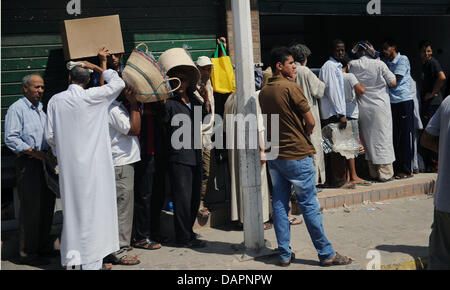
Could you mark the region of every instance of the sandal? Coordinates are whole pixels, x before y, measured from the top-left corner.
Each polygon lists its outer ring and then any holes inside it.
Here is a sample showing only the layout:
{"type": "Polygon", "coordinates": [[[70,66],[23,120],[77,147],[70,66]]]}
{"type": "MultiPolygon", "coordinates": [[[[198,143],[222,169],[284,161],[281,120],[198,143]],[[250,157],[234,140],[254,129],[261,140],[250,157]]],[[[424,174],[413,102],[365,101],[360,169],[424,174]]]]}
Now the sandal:
{"type": "Polygon", "coordinates": [[[358,182],[356,182],[355,185],[364,186],[371,186],[372,184],[371,182],[364,180],[358,182]]]}
{"type": "Polygon", "coordinates": [[[352,259],[341,255],[337,252],[336,253],[334,257],[331,261],[322,261],[320,262],[320,266],[325,267],[337,265],[346,265],[351,264],[353,260],[352,259]]]}
{"type": "Polygon", "coordinates": [[[211,212],[207,209],[209,208],[204,207],[206,208],[201,208],[198,212],[198,217],[202,218],[206,218],[210,216],[211,212]]]}
{"type": "Polygon", "coordinates": [[[135,265],[140,264],[140,260],[135,256],[127,257],[129,256],[125,255],[120,258],[114,261],[113,264],[118,265],[135,265]]]}
{"type": "Polygon", "coordinates": [[[396,174],[395,179],[399,180],[397,179],[401,179],[412,178],[413,176],[413,174],[408,175],[404,173],[401,173],[397,175],[396,174]]]}
{"type": "Polygon", "coordinates": [[[136,248],[151,250],[156,250],[161,248],[161,244],[150,240],[148,239],[144,239],[139,241],[138,241],[133,244],[133,247],[136,248]]]}
{"type": "Polygon", "coordinates": [[[303,223],[303,219],[299,218],[298,220],[296,217],[289,217],[289,221],[290,225],[296,225],[301,224],[303,223]]]}

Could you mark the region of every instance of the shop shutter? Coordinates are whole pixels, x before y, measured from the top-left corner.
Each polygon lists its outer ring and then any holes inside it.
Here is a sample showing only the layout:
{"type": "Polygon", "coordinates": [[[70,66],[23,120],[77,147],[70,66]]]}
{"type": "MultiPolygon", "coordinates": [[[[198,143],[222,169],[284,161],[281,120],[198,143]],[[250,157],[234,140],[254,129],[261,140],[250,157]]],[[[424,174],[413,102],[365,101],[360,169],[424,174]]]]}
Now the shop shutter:
{"type": "Polygon", "coordinates": [[[65,8],[70,1],[57,1],[44,0],[38,1],[22,0],[20,1],[4,1],[2,5],[1,68],[1,120],[2,132],[1,139],[3,155],[10,153],[4,145],[4,119],[8,107],[22,96],[22,77],[31,73],[37,73],[44,77],[46,87],[43,100],[44,106],[52,95],[67,89],[67,73],[63,56],[59,27],[62,20],[119,14],[122,28],[125,49],[124,62],[135,45],[141,42],[145,42],[157,57],[165,50],[175,47],[187,47],[195,61],[199,55],[212,55],[215,48],[215,39],[221,32],[220,28],[221,14],[221,2],[208,0],[133,0],[129,1],[117,0],[81,0],[81,15],[69,15],[65,8]]]}

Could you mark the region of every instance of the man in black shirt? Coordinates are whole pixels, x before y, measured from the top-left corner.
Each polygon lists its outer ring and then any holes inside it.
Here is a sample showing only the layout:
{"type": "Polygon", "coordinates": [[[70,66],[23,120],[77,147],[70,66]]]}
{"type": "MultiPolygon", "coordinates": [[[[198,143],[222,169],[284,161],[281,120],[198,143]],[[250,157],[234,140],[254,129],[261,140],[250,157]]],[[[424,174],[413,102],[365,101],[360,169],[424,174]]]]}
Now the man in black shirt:
{"type": "MultiPolygon", "coordinates": [[[[422,73],[420,90],[421,102],[421,117],[424,128],[426,126],[436,111],[443,100],[443,96],[441,90],[446,81],[446,77],[440,64],[439,61],[432,56],[433,52],[431,42],[429,41],[422,41],[420,45],[420,55],[422,63],[422,73]]],[[[424,160],[427,172],[437,172],[437,154],[424,148],[421,148],[421,154],[424,160]]]]}
{"type": "MultiPolygon", "coordinates": [[[[168,136],[170,137],[169,156],[169,176],[171,183],[172,193],[172,197],[174,205],[174,221],[176,240],[177,246],[181,247],[198,248],[206,246],[205,242],[197,239],[197,235],[193,232],[193,228],[200,204],[200,200],[202,177],[202,163],[201,130],[202,118],[208,114],[205,103],[202,103],[194,94],[200,73],[196,79],[184,66],[178,66],[169,70],[167,74],[170,77],[175,77],[180,80],[181,85],[174,93],[174,97],[167,100],[164,107],[165,110],[163,119],[166,124],[168,136]],[[194,115],[199,113],[199,117],[194,115]]],[[[205,97],[200,91],[200,95],[205,99],[205,97]]]]}

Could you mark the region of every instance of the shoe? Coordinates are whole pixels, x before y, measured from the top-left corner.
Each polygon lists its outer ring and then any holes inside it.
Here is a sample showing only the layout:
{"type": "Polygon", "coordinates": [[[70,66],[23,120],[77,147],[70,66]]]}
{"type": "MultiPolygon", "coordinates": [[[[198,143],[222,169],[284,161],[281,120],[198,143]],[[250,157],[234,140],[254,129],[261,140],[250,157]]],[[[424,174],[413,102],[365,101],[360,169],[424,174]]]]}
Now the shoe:
{"type": "Polygon", "coordinates": [[[280,263],[279,263],[281,267],[288,267],[291,263],[294,259],[295,261],[295,254],[293,251],[291,254],[291,258],[287,261],[280,261],[280,263]]]}
{"type": "Polygon", "coordinates": [[[23,258],[21,258],[19,263],[23,265],[36,266],[41,266],[48,265],[50,264],[50,260],[46,258],[37,256],[39,257],[23,258]]]}

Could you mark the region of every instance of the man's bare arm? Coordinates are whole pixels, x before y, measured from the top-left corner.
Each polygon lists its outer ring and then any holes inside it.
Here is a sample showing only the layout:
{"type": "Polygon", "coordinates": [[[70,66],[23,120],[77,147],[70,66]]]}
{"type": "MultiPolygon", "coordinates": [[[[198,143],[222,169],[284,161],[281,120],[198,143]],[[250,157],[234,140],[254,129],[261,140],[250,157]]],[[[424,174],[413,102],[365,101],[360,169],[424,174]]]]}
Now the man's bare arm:
{"type": "Polygon", "coordinates": [[[315,125],[315,121],[312,113],[310,112],[312,111],[308,111],[307,113],[302,114],[303,117],[305,121],[306,125],[306,133],[308,136],[312,134],[315,125]]]}
{"type": "Polygon", "coordinates": [[[355,85],[354,88],[356,96],[360,97],[361,96],[365,94],[366,90],[365,85],[360,83],[359,83],[355,85]]]}
{"type": "Polygon", "coordinates": [[[136,95],[135,91],[128,87],[126,87],[123,92],[124,96],[126,97],[130,104],[130,129],[128,133],[129,136],[138,136],[140,135],[141,127],[141,117],[139,109],[139,104],[135,97],[136,95]]]}
{"type": "Polygon", "coordinates": [[[439,149],[439,136],[434,136],[425,131],[424,131],[421,137],[421,138],[420,142],[422,146],[435,152],[438,153],[439,149]]]}

